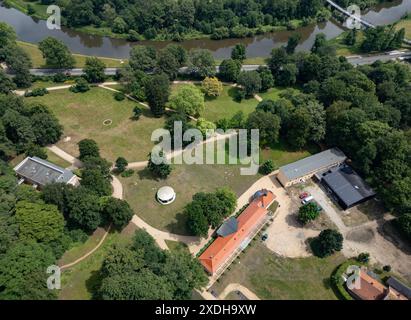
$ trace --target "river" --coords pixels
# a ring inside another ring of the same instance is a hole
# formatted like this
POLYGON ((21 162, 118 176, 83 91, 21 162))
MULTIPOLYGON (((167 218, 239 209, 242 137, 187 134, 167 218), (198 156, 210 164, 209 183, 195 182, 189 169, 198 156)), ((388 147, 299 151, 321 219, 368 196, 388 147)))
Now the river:
MULTIPOLYGON (((149 44, 157 48, 165 47, 170 42, 158 41, 144 41, 132 43, 119 39, 90 35, 63 27, 61 30, 49 30, 46 26, 46 21, 37 21, 16 9, 0 6, 0 20, 13 26, 20 40, 32 43, 37 43, 48 36, 58 38, 66 44, 72 52, 87 55, 118 58, 127 58, 132 46, 140 44, 149 44)), ((240 42, 245 44, 247 48, 247 54, 248 58, 261 57, 267 57, 273 48, 284 45, 292 33, 298 32, 302 35, 297 51, 308 50, 312 47, 316 34, 323 33, 330 39, 334 38, 341 34, 344 30, 341 24, 332 19, 326 22, 299 28, 294 31, 280 31, 243 39, 208 40, 210 39, 190 40, 179 43, 187 49, 204 48, 211 50, 216 59, 223 59, 229 57, 233 46, 240 42)), ((398 20, 407 12, 411 12, 411 0, 397 0, 381 4, 363 13, 363 18, 373 24, 380 25, 392 23, 398 20)))

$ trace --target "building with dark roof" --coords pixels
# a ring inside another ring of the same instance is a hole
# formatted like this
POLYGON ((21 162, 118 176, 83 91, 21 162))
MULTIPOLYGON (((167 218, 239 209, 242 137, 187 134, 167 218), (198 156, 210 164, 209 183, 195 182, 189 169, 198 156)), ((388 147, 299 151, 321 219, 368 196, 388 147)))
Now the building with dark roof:
POLYGON ((234 217, 230 217, 228 220, 223 223, 217 231, 217 235, 223 237, 225 237, 234 233, 238 231, 238 222, 236 218, 234 217))
POLYGON ((344 164, 338 167, 329 169, 329 170, 317 175, 321 182, 332 195, 341 207, 345 210, 373 198, 376 194, 360 176, 349 166, 344 164))
POLYGON ((53 183, 62 183, 74 185, 78 185, 79 181, 77 176, 71 171, 67 169, 62 168, 48 161, 41 159, 37 157, 27 157, 20 163, 14 168, 14 170, 19 178, 21 179, 19 183, 23 183, 23 182, 31 184, 36 187, 41 188, 48 184, 53 183))
POLYGON ((279 172, 277 178, 284 187, 288 187, 294 184, 300 183, 304 182, 312 177, 317 173, 337 166, 345 162, 346 158, 345 154, 337 148, 330 149, 292 163, 279 168, 279 172))
POLYGON ((403 297, 406 299, 411 300, 411 288, 410 288, 403 283, 397 279, 393 277, 389 277, 388 281, 387 279, 387 284, 392 291, 392 288, 394 292, 398 293, 397 296, 403 297))

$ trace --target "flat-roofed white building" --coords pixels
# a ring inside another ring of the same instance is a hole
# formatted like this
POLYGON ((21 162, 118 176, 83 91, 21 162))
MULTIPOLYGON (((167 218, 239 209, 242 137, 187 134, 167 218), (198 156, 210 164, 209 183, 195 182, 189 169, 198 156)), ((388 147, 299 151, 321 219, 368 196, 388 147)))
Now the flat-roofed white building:
POLYGON ((284 187, 288 187, 295 184, 304 182, 309 179, 317 173, 321 171, 327 170, 334 167, 344 163, 347 158, 343 152, 337 148, 333 148, 308 157, 287 165, 283 166, 279 168, 279 172, 277 178, 284 187))

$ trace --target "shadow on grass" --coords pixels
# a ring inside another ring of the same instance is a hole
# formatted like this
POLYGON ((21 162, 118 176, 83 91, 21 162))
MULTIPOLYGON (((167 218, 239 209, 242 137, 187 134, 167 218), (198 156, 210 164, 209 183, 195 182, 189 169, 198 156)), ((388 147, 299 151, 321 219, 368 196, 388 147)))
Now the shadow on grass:
POLYGON ((149 180, 160 181, 161 179, 153 175, 147 167, 144 168, 144 169, 137 172, 137 174, 141 180, 149 180))
POLYGON ((254 99, 253 97, 242 99, 240 92, 240 89, 237 87, 230 87, 227 92, 229 97, 231 97, 235 102, 240 103, 244 100, 254 99))
POLYGON ((101 298, 98 293, 99 290, 101 286, 102 280, 103 278, 100 270, 96 271, 91 272, 91 276, 86 281, 86 287, 89 293, 90 292, 92 296, 93 301, 94 300, 98 300, 101 299, 101 298))
POLYGON ((175 222, 173 222, 167 225, 166 228, 169 232, 181 235, 186 235, 191 236, 191 235, 187 227, 187 215, 182 212, 176 214, 175 218, 175 222))

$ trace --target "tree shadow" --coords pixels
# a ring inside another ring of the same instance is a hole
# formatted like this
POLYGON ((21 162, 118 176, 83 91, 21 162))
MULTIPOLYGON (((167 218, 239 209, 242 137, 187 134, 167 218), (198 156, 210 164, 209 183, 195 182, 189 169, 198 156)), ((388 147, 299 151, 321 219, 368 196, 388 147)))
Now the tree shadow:
POLYGON ((243 100, 240 93, 240 89, 237 87, 230 87, 227 92, 229 97, 230 97, 236 102, 241 103, 242 99, 243 100))
POLYGON ((143 170, 139 170, 137 173, 138 177, 139 175, 140 180, 148 180, 161 181, 161 179, 153 175, 147 167, 146 166, 143 170))
POLYGON ((182 212, 180 212, 175 215, 175 221, 167 225, 166 228, 169 232, 181 235, 186 235, 191 236, 193 235, 189 233, 187 226, 187 215, 182 212))
POLYGON ((205 95, 204 98, 205 102, 207 102, 216 101, 218 97, 210 96, 205 95))
POLYGON ((386 240, 390 242, 399 250, 405 254, 411 255, 411 246, 408 239, 399 229, 396 225, 396 220, 386 221, 383 219, 377 220, 377 232, 386 240))
POLYGON ((328 278, 324 278, 322 282, 323 282, 323 284, 326 289, 330 289, 332 288, 332 284, 331 279, 329 276, 328 278))
POLYGON ((91 272, 91 276, 85 282, 88 293, 89 291, 92 295, 92 300, 97 300, 101 299, 101 298, 98 293, 99 290, 101 286, 102 280, 103 278, 100 270, 96 270, 91 272))
POLYGON ((291 213, 293 214, 288 214, 285 219, 288 225, 297 228, 303 228, 304 226, 298 219, 298 217, 296 213, 291 213))

